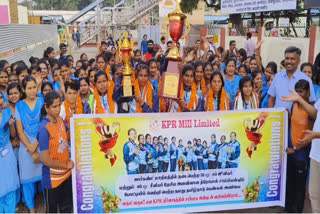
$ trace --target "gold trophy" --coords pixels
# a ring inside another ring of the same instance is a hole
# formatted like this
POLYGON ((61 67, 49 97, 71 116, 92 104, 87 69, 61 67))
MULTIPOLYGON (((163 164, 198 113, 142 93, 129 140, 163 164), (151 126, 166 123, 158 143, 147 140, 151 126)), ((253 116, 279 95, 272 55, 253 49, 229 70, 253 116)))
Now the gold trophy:
POLYGON ((244 126, 247 138, 250 142, 251 144, 247 147, 246 151, 249 157, 250 159, 251 157, 253 152, 257 150, 257 147, 260 143, 261 145, 261 140, 263 136, 263 135, 261 132, 261 131, 264 126, 266 122, 266 117, 267 119, 268 114, 264 113, 260 113, 260 114, 257 118, 253 119, 249 118, 245 118, 243 121, 243 126, 244 126))
POLYGON ((247 130, 253 133, 257 133, 261 130, 265 123, 265 118, 257 118, 253 120, 250 118, 245 118, 243 121, 243 125, 245 129, 246 130, 247 130))
POLYGON ((163 73, 162 80, 161 95, 162 97, 171 98, 175 99, 179 97, 180 77, 178 66, 178 62, 182 62, 179 52, 179 50, 176 43, 178 42, 180 38, 184 39, 190 31, 190 24, 186 20, 187 16, 183 14, 181 10, 180 5, 181 0, 177 0, 177 7, 174 12, 173 12, 168 15, 169 25, 169 31, 166 33, 172 38, 173 42, 173 47, 169 52, 166 58, 169 61, 167 71, 163 73), (187 27, 185 33, 183 34, 184 29, 185 25, 187 27))
POLYGON ((123 62, 125 67, 125 71, 123 75, 123 97, 131 97, 133 96, 133 92, 132 75, 133 75, 131 66, 130 65, 130 60, 132 55, 133 57, 133 52, 134 42, 131 37, 130 42, 128 39, 128 32, 125 32, 123 35, 124 38, 122 42, 120 39, 118 43, 119 51, 119 56, 122 57, 123 62))

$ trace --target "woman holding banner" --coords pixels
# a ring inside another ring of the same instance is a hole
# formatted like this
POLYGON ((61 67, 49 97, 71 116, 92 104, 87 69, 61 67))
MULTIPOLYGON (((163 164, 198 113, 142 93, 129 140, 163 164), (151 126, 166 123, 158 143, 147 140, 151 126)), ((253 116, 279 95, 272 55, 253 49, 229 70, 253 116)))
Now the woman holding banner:
POLYGON ((61 103, 60 95, 56 92, 50 92, 44 97, 45 104, 42 109, 42 120, 39 127, 39 133, 38 137, 43 165, 42 172, 43 185, 46 193, 47 209, 47 213, 57 213, 58 209, 58 205, 61 213, 68 213, 73 212, 72 195, 72 190, 71 171, 74 166, 74 162, 69 159, 69 133, 64 121, 59 115, 61 103))

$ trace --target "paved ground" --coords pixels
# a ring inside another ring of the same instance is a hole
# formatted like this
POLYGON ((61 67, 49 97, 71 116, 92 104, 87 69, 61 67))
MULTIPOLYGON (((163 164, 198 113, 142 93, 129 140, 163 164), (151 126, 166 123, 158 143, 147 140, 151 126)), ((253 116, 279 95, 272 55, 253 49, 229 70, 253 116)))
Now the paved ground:
POLYGON ((80 55, 83 53, 86 53, 87 54, 89 59, 97 57, 96 56, 97 48, 95 47, 81 47, 80 49, 76 48, 76 49, 72 51, 72 55, 74 58, 75 62, 80 59, 80 55))

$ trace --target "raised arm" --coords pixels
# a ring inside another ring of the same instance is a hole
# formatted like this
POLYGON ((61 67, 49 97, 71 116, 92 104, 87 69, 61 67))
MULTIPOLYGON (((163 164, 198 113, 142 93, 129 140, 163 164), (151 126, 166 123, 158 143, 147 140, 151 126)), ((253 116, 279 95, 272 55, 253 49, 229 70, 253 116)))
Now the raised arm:
POLYGON ((288 96, 283 97, 279 98, 283 101, 290 102, 298 102, 304 109, 308 114, 310 118, 314 119, 315 120, 317 116, 317 109, 313 108, 315 107, 313 106, 304 100, 298 93, 294 91, 289 89, 289 92, 292 93, 288 96))
POLYGON ((262 67, 261 56, 261 46, 263 42, 262 39, 260 42, 259 40, 257 44, 256 45, 256 53, 255 57, 257 65, 259 70, 262 71, 262 67))

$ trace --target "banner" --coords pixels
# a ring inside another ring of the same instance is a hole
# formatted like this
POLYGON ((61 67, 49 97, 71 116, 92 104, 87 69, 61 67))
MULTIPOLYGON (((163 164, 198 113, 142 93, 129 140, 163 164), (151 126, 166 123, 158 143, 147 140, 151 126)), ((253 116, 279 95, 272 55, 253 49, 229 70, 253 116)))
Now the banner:
POLYGON ((248 13, 263 12, 268 11, 268 12, 272 11, 291 10, 296 10, 297 8, 297 0, 221 0, 221 14, 231 14, 248 13))
POLYGON ((287 123, 287 112, 283 109, 263 109, 251 111, 243 111, 166 114, 103 115, 79 115, 74 117, 71 126, 72 158, 75 162, 75 167, 73 171, 73 193, 74 211, 80 213, 145 212, 158 211, 156 212, 198 211, 233 210, 247 208, 274 206, 284 206, 285 198, 286 167, 287 123))
POLYGON ((177 0, 159 0, 159 17, 162 18, 167 17, 169 13, 172 13, 176 8, 177 4, 177 0))

